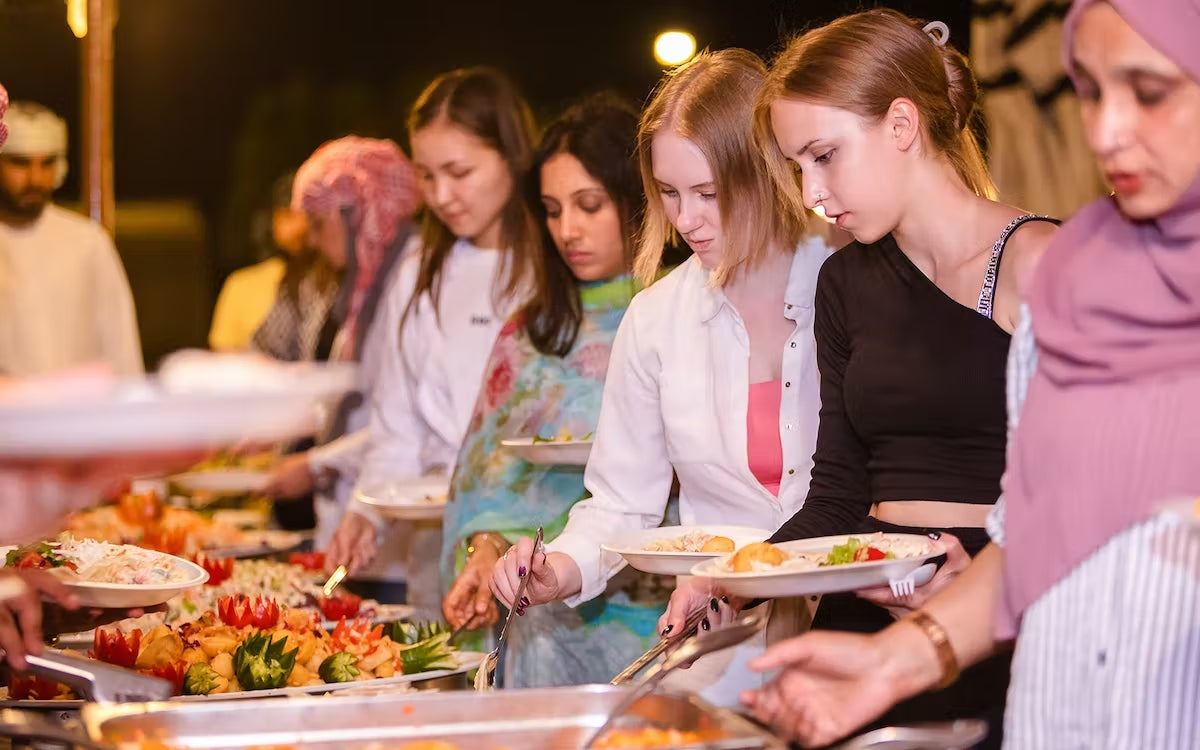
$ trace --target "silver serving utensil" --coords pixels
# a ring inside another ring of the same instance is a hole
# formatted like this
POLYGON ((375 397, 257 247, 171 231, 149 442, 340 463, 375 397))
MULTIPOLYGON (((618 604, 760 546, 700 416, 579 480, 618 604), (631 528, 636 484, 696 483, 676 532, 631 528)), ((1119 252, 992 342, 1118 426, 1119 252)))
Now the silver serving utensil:
POLYGON ((140 674, 135 671, 93 660, 75 656, 47 648, 41 656, 27 655, 27 672, 68 685, 84 698, 99 703, 147 702, 165 700, 173 695, 173 686, 165 680, 140 674))
POLYGON ((348 571, 345 565, 339 565, 333 572, 325 583, 322 588, 322 593, 325 598, 331 598, 334 592, 346 577, 348 573, 348 571))
MULTIPOLYGON (((496 646, 485 658, 479 668, 480 676, 476 680, 476 689, 487 689, 494 686, 494 676, 501 650, 505 647, 507 634, 525 593, 532 573, 528 572, 521 581, 499 637, 496 646)), ((531 557, 531 563, 543 550, 544 532, 542 527, 538 527, 534 540, 534 545, 531 557)))
POLYGON ((673 644, 678 643, 683 639, 696 634, 702 619, 707 616, 707 605, 705 608, 693 613, 688 617, 682 630, 677 634, 672 634, 663 638, 656 644, 639 657, 610 681, 610 685, 620 685, 628 682, 644 668, 656 659, 673 644))
POLYGON ((767 619, 762 612, 768 608, 760 607, 728 625, 709 631, 699 633, 692 639, 675 650, 661 662, 653 666, 636 682, 628 693, 615 707, 601 726, 588 740, 584 746, 585 750, 592 747, 628 709, 642 697, 654 690, 666 675, 683 665, 691 662, 704 655, 738 645, 757 634, 765 625, 767 619))

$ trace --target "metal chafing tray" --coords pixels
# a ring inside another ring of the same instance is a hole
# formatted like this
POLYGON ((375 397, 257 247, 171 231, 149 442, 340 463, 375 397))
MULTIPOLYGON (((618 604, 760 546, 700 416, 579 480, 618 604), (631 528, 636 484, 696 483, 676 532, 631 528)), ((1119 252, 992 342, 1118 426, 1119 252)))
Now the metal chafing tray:
MULTIPOLYGON (((506 690, 489 693, 443 693, 393 696, 300 698, 191 704, 160 703, 111 705, 89 704, 82 709, 82 720, 89 736, 96 741, 111 743, 146 738, 188 748, 225 748, 284 745, 301 746, 308 750, 378 746, 395 749, 420 740, 441 740, 464 750, 568 750, 580 747, 600 725, 628 688, 596 685, 555 689, 506 690)), ((637 702, 620 726, 651 726, 684 730, 721 729, 722 738, 687 747, 714 750, 784 750, 787 745, 738 714, 711 706, 695 696, 659 692, 637 702)))

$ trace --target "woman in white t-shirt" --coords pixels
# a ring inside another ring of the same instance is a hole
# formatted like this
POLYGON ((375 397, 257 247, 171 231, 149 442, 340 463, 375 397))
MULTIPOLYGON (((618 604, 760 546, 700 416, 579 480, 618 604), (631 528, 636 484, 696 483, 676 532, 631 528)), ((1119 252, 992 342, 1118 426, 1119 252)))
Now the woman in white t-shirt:
MULTIPOLYGON (((704 55, 667 77, 641 119, 638 151, 648 204, 637 265, 643 275, 653 274, 669 235, 679 232, 695 254, 682 266, 634 298, 616 336, 585 485, 592 496, 574 505, 565 529, 547 548, 547 555, 531 561, 532 542, 522 538, 496 566, 491 584, 496 596, 521 614, 528 605, 563 599, 572 607, 596 597, 623 564, 621 558, 603 553, 599 545, 623 533, 660 524, 674 473, 680 483, 679 510, 683 524, 734 524, 772 529, 801 506, 807 491, 819 408, 813 334, 813 307, 817 271, 832 250, 824 239, 805 234, 805 216, 791 209, 772 188, 750 136, 754 97, 767 71, 760 58, 744 50, 732 49, 704 55), (530 576, 525 598, 514 603, 515 590, 526 575, 530 576)), ((692 683, 710 682, 707 698, 731 704, 750 673, 729 666, 730 654, 721 654, 708 674, 691 673, 692 683)))
MULTIPOLYGON (((384 316, 395 338, 386 349, 378 386, 372 395, 367 439, 356 487, 368 494, 385 485, 451 471, 473 408, 489 353, 506 318, 522 304, 539 247, 538 224, 519 188, 530 161, 535 132, 529 108, 506 75, 488 67, 452 71, 432 81, 415 104, 408 122, 414 164, 429 211, 424 218, 419 250, 405 256, 384 316)), ((408 602, 433 617, 441 610, 437 574, 441 532, 436 524, 391 524, 386 553, 402 559, 408 582, 408 602)), ((327 565, 346 564, 352 574, 370 563, 379 551, 382 533, 387 527, 364 502, 353 499, 327 550, 327 565)))

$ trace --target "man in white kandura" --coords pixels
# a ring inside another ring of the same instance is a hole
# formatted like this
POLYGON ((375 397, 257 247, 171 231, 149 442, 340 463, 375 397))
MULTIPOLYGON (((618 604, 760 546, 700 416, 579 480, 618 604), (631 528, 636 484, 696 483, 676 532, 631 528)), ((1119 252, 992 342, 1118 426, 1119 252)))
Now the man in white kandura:
POLYGON ((143 362, 132 295, 121 261, 109 236, 97 225, 50 202, 54 190, 61 186, 67 170, 67 124, 44 106, 13 101, 5 119, 11 134, 0 152, 0 373, 12 376, 34 376, 89 362, 105 362, 119 375, 141 374, 143 362))

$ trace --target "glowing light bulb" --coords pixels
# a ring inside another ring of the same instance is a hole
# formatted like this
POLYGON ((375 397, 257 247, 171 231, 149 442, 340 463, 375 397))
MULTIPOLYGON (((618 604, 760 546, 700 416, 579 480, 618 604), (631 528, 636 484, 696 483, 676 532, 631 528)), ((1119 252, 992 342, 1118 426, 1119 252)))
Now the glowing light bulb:
POLYGON ((85 37, 88 31, 88 23, 87 0, 65 0, 67 8, 67 21, 73 33, 76 37, 81 39, 85 37))

